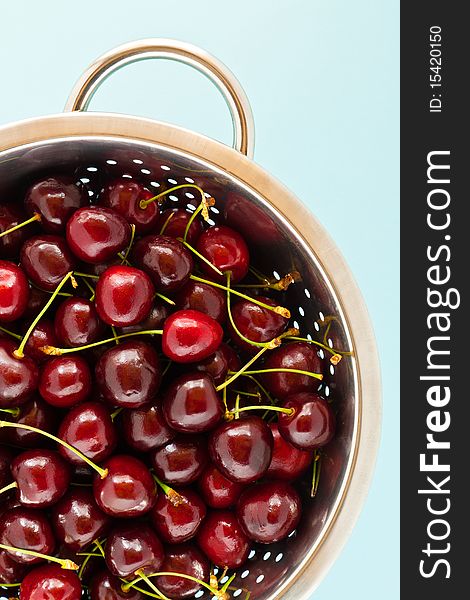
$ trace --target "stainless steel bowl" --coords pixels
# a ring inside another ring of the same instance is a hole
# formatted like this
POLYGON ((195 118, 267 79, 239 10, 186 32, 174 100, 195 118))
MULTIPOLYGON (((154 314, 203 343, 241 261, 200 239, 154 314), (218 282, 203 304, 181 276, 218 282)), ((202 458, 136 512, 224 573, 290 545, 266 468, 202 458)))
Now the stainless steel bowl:
MULTIPOLYGON (((244 598, 242 588, 249 589, 256 600, 302 600, 310 596, 336 558, 355 524, 369 487, 380 438, 381 410, 380 376, 374 336, 361 295, 341 254, 317 220, 293 194, 252 160, 254 138, 252 114, 246 95, 232 73, 220 62, 199 48, 173 40, 149 39, 121 46, 98 59, 78 81, 63 114, 27 120, 0 128, 0 197, 20 200, 22 191, 30 179, 52 170, 78 170, 81 177, 97 184, 102 176, 125 175, 138 178, 151 186, 164 179, 172 183, 197 182, 218 200, 210 215, 215 223, 224 220, 239 230, 249 242, 257 267, 281 276, 295 268, 303 278, 289 289, 289 307, 302 332, 315 337, 329 316, 335 316, 327 335, 334 347, 352 350, 354 356, 345 358, 336 368, 332 366, 323 383, 323 393, 331 397, 338 416, 338 435, 326 450, 318 494, 314 500, 306 499, 304 516, 295 534, 279 545, 256 548, 247 566, 237 574, 233 596, 244 598), (208 76, 220 89, 229 106, 234 124, 234 149, 196 133, 163 123, 131 116, 85 112, 93 93, 108 75, 125 64, 148 58, 165 58, 186 63, 208 76)), ((189 204, 192 200, 191 190, 181 190, 172 201, 189 204)))

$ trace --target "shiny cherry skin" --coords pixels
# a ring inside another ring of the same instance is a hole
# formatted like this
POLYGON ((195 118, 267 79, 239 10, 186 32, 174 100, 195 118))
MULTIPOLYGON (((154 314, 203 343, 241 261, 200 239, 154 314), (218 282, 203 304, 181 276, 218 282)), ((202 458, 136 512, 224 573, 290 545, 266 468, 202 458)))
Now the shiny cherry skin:
POLYGON ((191 280, 186 283, 184 287, 175 294, 174 299, 177 309, 182 310, 189 309, 196 310, 205 314, 217 321, 221 324, 225 323, 227 316, 227 308, 226 295, 220 290, 208 284, 191 280))
POLYGON ((127 592, 123 592, 122 589, 123 582, 108 571, 102 571, 94 577, 89 588, 91 600, 143 600, 148 597, 135 590, 132 588, 127 592))
POLYGON ((177 240, 168 236, 153 235, 144 237, 135 244, 131 252, 132 256, 131 261, 135 266, 145 271, 151 278, 157 290, 165 294, 175 292, 184 286, 193 270, 193 259, 188 250, 177 240))
MULTIPOLYGON (((0 255, 2 258, 13 259, 17 257, 21 248, 27 237, 31 235, 31 231, 32 223, 30 225, 19 229, 8 234, 0 238, 0 255)), ((24 222, 28 218, 25 214, 15 206, 10 204, 0 204, 0 234, 24 222)))
MULTIPOLYGON (((98 402, 90 401, 78 405, 70 409, 64 417, 59 427, 58 437, 78 450, 95 463, 100 463, 111 455, 117 444, 118 438, 115 426, 105 404, 98 402)), ((74 465, 82 465, 84 460, 61 445, 58 445, 58 450, 64 458, 74 465)))
MULTIPOLYGON (((320 358, 314 345, 303 342, 296 342, 283 345, 269 353, 266 360, 264 369, 272 369, 287 368, 301 370, 309 372, 318 373, 322 373, 322 363, 320 358)), ((289 395, 303 392, 316 391, 320 381, 306 375, 291 373, 273 372, 261 374, 261 379, 266 389, 276 397, 282 399, 289 395)))
POLYGON ((166 391, 163 402, 163 411, 165 419, 171 428, 182 433, 200 433, 210 431, 220 422, 224 414, 224 407, 221 399, 216 391, 213 381, 208 374, 193 372, 184 374, 174 379, 166 391))
POLYGON ((40 566, 29 572, 23 580, 20 589, 20 600, 53 600, 80 600, 82 597, 82 587, 81 582, 76 572, 62 569, 59 565, 54 565, 50 564, 40 566))
POLYGON ((97 283, 95 304, 99 317, 107 324, 120 327, 134 325, 140 322, 149 315, 152 305, 155 289, 149 276, 143 270, 123 265, 109 267, 100 277, 97 283))
POLYGON ((220 509, 224 509, 229 508, 235 505, 240 495, 244 488, 243 484, 234 482, 225 477, 215 465, 209 464, 202 474, 198 482, 199 490, 205 503, 211 508, 220 509))
POLYGON ((299 494, 289 483, 281 481, 271 481, 258 484, 247 489, 241 495, 237 505, 237 514, 238 520, 247 537, 256 542, 266 544, 277 542, 283 539, 296 529, 301 517, 302 506, 299 494))
POLYGON ((175 312, 164 323, 162 339, 162 349, 164 354, 174 362, 183 363, 197 362, 206 358, 214 353, 221 344, 223 336, 223 330, 219 323, 210 317, 198 311, 188 309, 175 312))
POLYGON ((108 261, 129 244, 131 232, 130 225, 121 215, 112 209, 94 206, 96 207, 84 207, 74 212, 72 216, 67 223, 66 232, 67 243, 75 256, 84 262, 94 264, 108 261))
POLYGON ((223 474, 232 481, 245 484, 252 483, 262 477, 266 472, 271 461, 273 444, 273 436, 267 424, 259 416, 248 416, 222 424, 210 434, 209 443, 209 451, 212 461, 223 474))
POLYGON ((229 370, 232 371, 238 371, 241 366, 240 360, 237 354, 231 347, 222 342, 214 354, 194 365, 195 369, 201 372, 206 373, 211 376, 215 384, 219 385, 224 382, 229 370))
POLYGON ((138 341, 129 341, 115 346, 105 351, 101 356, 95 368, 96 380, 100 390, 105 399, 113 405, 125 408, 138 408, 152 400, 159 388, 161 379, 161 368, 157 352, 150 344, 138 341))
MULTIPOLYGON (((233 320, 239 332, 245 337, 255 342, 267 342, 279 336, 284 330, 288 323, 288 319, 270 310, 246 300, 242 300, 233 305, 232 310, 232 314, 233 320)), ((241 338, 234 329, 230 322, 229 327, 233 342, 241 349, 253 354, 259 351, 259 347, 253 346, 241 338)), ((259 296, 258 299, 269 306, 276 306, 276 302, 269 298, 259 296)))
MULTIPOLYGON (((167 224, 164 231, 164 235, 174 238, 183 238, 185 233, 186 228, 192 213, 181 208, 174 207, 167 209, 162 212, 159 220, 158 227, 161 229, 172 213, 173 215, 167 224)), ((187 242, 193 246, 195 245, 203 230, 202 226, 199 219, 195 217, 188 231, 187 242)))
POLYGON ((121 426, 126 443, 134 450, 141 452, 148 452, 164 445, 176 437, 177 432, 170 428, 163 415, 160 401, 131 410, 129 409, 124 410, 120 417, 121 426))
POLYGON ((20 262, 22 267, 29 279, 33 284, 46 291, 53 292, 68 272, 73 270, 75 266, 75 260, 63 238, 53 235, 44 235, 32 236, 26 241, 21 250, 20 257, 20 262))
POLYGON ((196 481, 201 474, 208 460, 208 454, 205 439, 199 436, 181 435, 160 448, 156 449, 151 455, 152 464, 158 477, 165 482, 171 485, 188 485, 196 481))
POLYGON ((105 552, 105 559, 108 568, 113 575, 125 578, 134 577, 137 570, 142 569, 144 573, 149 574, 158 571, 162 564, 164 557, 164 551, 161 542, 152 528, 144 524, 132 524, 125 523, 115 527, 108 537, 105 552))
POLYGON ((20 406, 28 401, 38 387, 39 373, 37 366, 29 357, 25 356, 21 359, 15 357, 13 353, 17 348, 18 344, 9 339, 0 339, 0 408, 8 408, 20 406))
POLYGON ((29 285, 25 274, 22 269, 13 263, 5 260, 0 260, 0 323, 6 323, 17 320, 22 317, 27 307, 29 292, 29 285))
POLYGON ((163 541, 172 544, 188 541, 196 535, 197 531, 206 515, 206 507, 199 495, 190 489, 177 489, 179 497, 175 498, 171 495, 160 493, 156 503, 151 512, 151 516, 152 522, 157 533, 163 541))
MULTIPOLYGON (((210 571, 210 566, 209 562, 202 552, 196 546, 189 544, 181 544, 167 548, 165 554, 165 558, 161 567, 161 572, 169 572, 186 574, 200 581, 208 582, 210 571)), ((167 596, 176 600, 194 597, 194 594, 201 589, 201 585, 185 578, 174 576, 163 576, 158 578, 158 589, 167 596)))
POLYGON ((21 581, 26 573, 26 569, 25 565, 22 565, 17 562, 4 550, 0 548, 0 584, 12 584, 21 581))
POLYGON ((47 449, 30 449, 16 456, 12 462, 11 467, 12 478, 17 482, 19 498, 22 505, 32 508, 46 508, 56 503, 67 491, 70 481, 71 473, 69 465, 58 453, 47 449))
POLYGON ((25 348, 25 353, 38 364, 45 362, 49 357, 40 348, 44 346, 57 346, 57 340, 53 323, 50 319, 42 318, 37 324, 28 338, 25 348))
POLYGON ((139 207, 142 200, 148 200, 156 195, 139 182, 126 178, 122 178, 110 182, 104 187, 99 196, 99 204, 112 209, 124 217, 127 222, 135 225, 136 233, 140 235, 154 231, 159 219, 159 205, 158 201, 152 202, 144 208, 139 207))
POLYGON ((283 407, 295 410, 293 416, 280 412, 278 422, 279 432, 285 440, 299 449, 312 450, 319 448, 329 443, 334 436, 336 427, 336 421, 334 413, 327 401, 316 393, 304 392, 288 396, 283 403, 283 407))
POLYGON ((0 489, 11 482, 11 478, 10 465, 14 457, 13 450, 4 446, 0 446, 0 489))
POLYGON ((271 462, 265 476, 270 479, 281 480, 291 482, 300 478, 302 474, 306 471, 312 462, 313 456, 311 451, 301 450, 297 448, 288 442, 280 435, 277 423, 271 423, 269 426, 273 435, 274 442, 271 462))
MULTIPOLYGON (((41 511, 22 507, 8 510, 3 514, 0 523, 0 543, 9 546, 33 551, 47 555, 52 555, 55 548, 55 541, 52 529, 49 523, 48 517, 41 511)), ((14 551, 6 550, 7 554, 20 564, 31 565, 42 562, 43 559, 14 551)))
POLYGON ((54 321, 55 333, 57 339, 62 346, 69 347, 77 347, 90 344, 98 340, 101 335, 103 335, 105 327, 99 317, 94 303, 84 298, 72 297, 64 300, 58 307, 56 312, 54 321))
MULTIPOLYGON (((45 402, 37 395, 33 395, 33 397, 20 407, 18 416, 9 420, 16 423, 28 425, 43 431, 51 432, 55 430, 57 419, 57 411, 51 406, 45 402)), ((6 428, 3 433, 6 441, 11 444, 23 448, 35 448, 43 446, 48 443, 45 437, 35 432, 23 429, 6 428)))
POLYGON ((112 517, 121 518, 130 518, 139 517, 150 511, 155 504, 157 493, 154 480, 150 472, 143 462, 134 457, 125 455, 114 455, 101 466, 109 472, 103 479, 97 474, 94 480, 93 487, 95 500, 101 510, 112 517))
POLYGON ((234 513, 227 510, 216 510, 209 513, 200 528, 197 537, 197 541, 199 546, 212 563, 222 568, 236 569, 245 563, 248 558, 250 550, 250 541, 243 531, 234 513))
MULTIPOLYGON (((154 302, 147 317, 136 325, 126 326, 119 329, 119 333, 122 334, 140 331, 151 330, 161 330, 165 321, 168 317, 170 313, 168 305, 161 302, 154 302)), ((136 336, 140 339, 144 339, 144 336, 136 336)), ((148 335, 145 335, 145 340, 148 341, 148 335)))
POLYGON ((42 397, 45 401, 53 406, 60 408, 68 408, 77 404, 85 400, 89 395, 91 391, 91 373, 88 364, 81 356, 75 355, 53 357, 42 368, 39 381, 39 391, 42 397))
MULTIPOLYGON (((238 283, 247 275, 249 266, 250 258, 248 247, 242 236, 234 230, 226 226, 215 226, 204 231, 197 242, 196 249, 223 273, 231 272, 231 283, 238 283)), ((212 278, 225 283, 226 277, 217 275, 213 269, 202 260, 199 265, 203 271, 212 278)))
POLYGON ((107 533, 111 521, 110 517, 101 511, 94 500, 93 493, 87 488, 72 488, 52 509, 52 521, 57 541, 74 552, 80 552, 95 540, 100 538, 107 533))
POLYGON ((65 229, 67 221, 77 209, 88 204, 88 195, 85 186, 80 182, 76 182, 72 177, 62 176, 52 176, 36 182, 27 190, 25 197, 24 204, 30 216, 38 213, 41 217, 41 226, 47 233, 56 234, 62 233, 65 229))

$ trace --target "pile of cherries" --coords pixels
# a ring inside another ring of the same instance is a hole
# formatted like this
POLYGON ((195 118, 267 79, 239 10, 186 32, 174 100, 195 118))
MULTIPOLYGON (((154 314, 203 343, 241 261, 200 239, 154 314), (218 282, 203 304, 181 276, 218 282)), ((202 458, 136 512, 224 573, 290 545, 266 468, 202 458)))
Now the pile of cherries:
POLYGON ((226 572, 244 565, 254 544, 269 544, 288 537, 299 525, 303 502, 296 486, 335 432, 335 417, 330 403, 317 392, 327 360, 339 361, 341 355, 331 350, 326 359, 317 351, 322 344, 300 337, 299 331, 289 327, 289 312, 275 298, 288 300, 288 285, 296 280, 293 273, 278 281, 263 276, 251 265, 248 247, 240 233, 225 225, 211 227, 206 223, 213 200, 196 185, 184 185, 202 200, 193 212, 181 206, 164 207, 171 189, 162 187, 158 196, 133 179, 111 180, 91 200, 85 185, 69 176, 55 175, 36 181, 26 192, 23 204, 0 204, 0 587, 24 600, 78 600, 86 589, 90 600, 135 600, 150 597, 180 599, 190 597, 203 587, 217 598, 227 598, 233 576, 216 581, 213 566, 226 572))

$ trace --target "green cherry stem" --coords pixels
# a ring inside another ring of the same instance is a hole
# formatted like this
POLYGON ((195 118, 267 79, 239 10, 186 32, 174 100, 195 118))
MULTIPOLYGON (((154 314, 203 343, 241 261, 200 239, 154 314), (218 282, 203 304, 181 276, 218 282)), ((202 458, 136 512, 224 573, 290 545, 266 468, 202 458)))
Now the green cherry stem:
POLYGON ((119 407, 113 413, 112 412, 110 416, 112 420, 113 422, 119 414, 124 410, 123 407, 119 407))
POLYGON ((180 189, 186 188, 190 188, 195 189, 200 192, 202 197, 205 198, 203 190, 195 184, 191 184, 187 183, 188 184, 181 184, 173 187, 166 190, 149 199, 140 201, 139 206, 141 209, 145 209, 148 205, 154 202, 159 200, 165 196, 170 194, 180 189))
POLYGON ((290 285, 297 282, 301 279, 300 275, 296 270, 287 274, 279 280, 267 280, 261 279, 262 283, 256 284, 239 284, 235 287, 250 289, 270 289, 278 291, 283 291, 287 290, 290 285))
POLYGON ((167 596, 163 594, 147 576, 144 572, 143 569, 140 569, 134 573, 141 578, 150 588, 152 590, 158 594, 162 600, 170 600, 167 596))
POLYGON ((92 294, 90 298, 90 302, 93 302, 95 297, 95 291, 91 284, 89 282, 87 278, 83 277, 81 277, 82 282, 83 282, 92 294))
POLYGON ((0 327, 0 331, 6 334, 19 340, 22 340, 22 336, 11 331, 1 326, 0 327))
POLYGON ((18 486, 17 482, 15 481, 0 489, 0 495, 12 489, 16 489, 18 486))
POLYGON ((28 556, 32 556, 38 558, 44 559, 48 561, 54 562, 60 565, 62 569, 69 570, 78 570, 79 566, 72 561, 68 559, 61 559, 56 557, 45 555, 35 551, 29 550, 8 546, 9 545, 0 544, 0 549, 3 549, 9 552, 17 552, 28 556))
POLYGON ((121 265, 123 265, 129 261, 127 259, 133 244, 135 235, 136 228, 134 224, 130 224, 131 230, 131 234, 130 241, 125 253, 122 258, 121 263, 121 265))
POLYGON ((163 482, 153 473, 153 477, 155 481, 161 488, 169 500, 174 506, 178 506, 187 503, 185 499, 177 492, 172 488, 163 482))
POLYGON ((295 409, 291 408, 284 408, 276 406, 262 405, 256 405, 258 406, 238 407, 230 411, 226 411, 225 418, 228 422, 229 421, 233 420, 239 413, 251 410, 258 410, 273 411, 283 413, 289 416, 293 416, 295 413, 295 409))
POLYGON ((111 326, 111 330, 113 334, 113 337, 117 346, 120 342, 119 341, 118 335, 116 329, 112 324, 111 326))
POLYGON ((12 415, 13 418, 17 418, 19 416, 20 412, 20 408, 17 407, 15 408, 8 409, 0 408, 0 412, 8 413, 8 414, 12 415))
MULTIPOLYGON (((207 583, 192 576, 183 573, 169 572, 156 572, 158 573, 153 573, 146 576, 149 580, 151 578, 164 576, 169 577, 180 577, 194 582, 204 587, 212 594, 217 598, 222 598, 222 593, 226 593, 221 590, 218 590, 211 586, 207 583)), ((122 591, 127 592, 136 585, 139 581, 143 580, 142 573, 138 571, 135 573, 139 576, 134 580, 122 586, 122 591)))
POLYGON ((308 343, 313 344, 323 349, 332 354, 331 360, 334 364, 338 364, 340 361, 342 356, 349 356, 353 355, 353 351, 346 351, 338 350, 334 348, 330 348, 330 347, 318 341, 307 338, 295 336, 287 336, 287 339, 298 341, 303 341, 308 343), (339 359, 336 359, 334 363, 332 359, 336 356, 334 355, 339 355, 339 359))
POLYGON ((320 479, 322 460, 322 456, 319 450, 315 450, 314 453, 313 467, 312 480, 311 491, 310 495, 313 499, 316 496, 320 479))
POLYGON ((160 231, 159 235, 164 235, 164 233, 168 225, 175 214, 174 212, 170 212, 169 216, 166 219, 160 231))
POLYGON ((204 262, 218 274, 218 275, 223 276, 223 273, 212 263, 192 246, 182 238, 178 237, 177 239, 190 251, 194 254, 201 260, 204 262))
POLYGON ((257 360, 269 349, 268 346, 264 346, 255 356, 238 371, 234 372, 228 372, 232 376, 223 383, 216 387, 216 391, 218 392, 224 389, 229 385, 241 375, 245 373, 248 368, 257 360))
POLYGON ((98 280, 99 278, 99 276, 91 274, 75 271, 74 270, 74 275, 81 277, 94 279, 98 280))
POLYGON ((187 223, 184 234, 183 238, 185 242, 186 242, 190 227, 198 214, 202 212, 202 216, 206 222, 209 220, 209 214, 208 209, 210 206, 214 206, 215 202, 214 198, 206 198, 202 190, 200 190, 202 193, 202 198, 201 202, 197 208, 193 213, 187 223))
POLYGON ((315 373, 296 369, 286 368, 275 368, 273 369, 263 369, 252 371, 245 371, 242 373, 238 372, 228 371, 229 374, 234 374, 234 375, 238 373, 248 375, 253 375, 265 373, 272 373, 270 372, 279 373, 279 372, 286 373, 293 373, 305 375, 314 378, 321 380, 323 379, 323 375, 319 373, 315 373))
POLYGON ((41 216, 39 213, 35 213, 34 216, 27 220, 15 226, 0 233, 0 238, 1 238, 33 222, 39 221, 41 220, 41 216))
POLYGON ((161 299, 165 302, 173 306, 175 306, 175 302, 166 296, 158 292, 156 292, 154 296, 155 297, 157 297, 161 299))

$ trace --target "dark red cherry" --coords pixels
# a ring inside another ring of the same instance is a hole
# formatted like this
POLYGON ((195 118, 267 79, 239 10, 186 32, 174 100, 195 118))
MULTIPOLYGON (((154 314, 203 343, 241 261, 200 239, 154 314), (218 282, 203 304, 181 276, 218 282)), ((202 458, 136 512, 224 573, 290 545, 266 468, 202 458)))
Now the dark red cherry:
POLYGON ((56 336, 62 346, 69 347, 77 347, 90 344, 94 342, 103 334, 105 326, 100 320, 94 304, 88 300, 83 298, 73 297, 71 298, 66 298, 58 307, 55 317, 54 324, 56 336))
POLYGON ((149 276, 142 270, 122 265, 109 267, 100 277, 96 286, 96 307, 99 317, 107 324, 120 327, 134 325, 140 322, 149 315, 155 290, 149 276))
POLYGON ((165 394, 163 404, 163 411, 166 421, 174 430, 186 433, 198 433, 212 430, 221 420, 224 413, 224 407, 221 399, 217 393, 210 375, 194 372, 184 374, 173 380, 165 394))
MULTIPOLYGON (((71 445, 95 463, 100 463, 111 455, 117 444, 117 433, 110 415, 105 404, 98 402, 86 402, 74 407, 66 414, 61 423, 58 432, 59 438, 71 445)), ((83 464, 83 459, 59 444, 58 450, 70 463, 77 465, 83 464)))
MULTIPOLYGON (((207 582, 209 578, 210 569, 210 565, 207 559, 204 555, 197 547, 190 544, 182 544, 166 548, 165 558, 161 567, 161 572, 168 572, 186 574, 200 581, 207 582)), ((172 576, 163 576, 158 578, 157 585, 159 590, 167 596, 176 600, 194 597, 194 594, 201 589, 201 585, 194 581, 182 577, 172 576)))
POLYGON ((135 244, 132 253, 132 263, 146 272, 151 278, 157 290, 163 293, 167 293, 174 292, 181 288, 188 280, 193 268, 193 262, 190 252, 177 240, 167 236, 163 236, 154 235, 144 237, 135 244))
POLYGON ((161 480, 171 485, 187 485, 197 480, 201 474, 208 460, 208 455, 206 445, 204 438, 197 436, 181 435, 160 448, 156 449, 151 456, 152 463, 156 474, 161 480))
POLYGON ((67 222, 75 210, 87 204, 88 204, 88 194, 84 185, 80 182, 76 182, 73 178, 64 176, 54 176, 39 181, 33 184, 27 191, 25 197, 24 204, 28 212, 31 216, 37 213, 41 216, 41 225, 43 229, 49 233, 57 234, 64 231, 67 222))
POLYGON ((74 488, 52 508, 52 521, 56 537, 59 543, 64 545, 74 552, 80 552, 95 540, 106 534, 111 521, 110 517, 101 511, 94 500, 93 493, 87 488, 74 488))
POLYGON ((129 518, 138 517, 150 511, 155 503, 157 494, 154 480, 150 472, 143 462, 134 457, 123 455, 115 455, 103 464, 103 468, 108 469, 108 474, 103 478, 96 474, 93 486, 95 499, 98 505, 105 513, 118 518, 129 518))
POLYGON ((31 321, 36 318, 39 313, 44 307, 50 298, 50 294, 33 286, 30 286, 27 307, 22 319, 31 321))
POLYGON ((27 402, 37 388, 39 376, 38 369, 35 363, 29 358, 25 356, 21 359, 15 357, 13 353, 17 348, 18 344, 9 339, 0 339, 0 408, 18 407, 27 402))
POLYGON ((159 205, 157 201, 149 203, 144 209, 140 207, 140 202, 151 198, 156 195, 141 184, 133 180, 127 178, 123 178, 111 182, 106 185, 101 192, 99 198, 99 204, 114 210, 124 217, 127 222, 136 226, 136 233, 141 234, 148 233, 156 229, 156 225, 159 218, 159 205))
POLYGON ((219 323, 207 315, 194 310, 181 310, 172 314, 164 323, 162 339, 162 350, 167 357, 176 362, 181 363, 197 362, 206 358, 214 353, 220 345, 223 337, 223 330, 219 323))
MULTIPOLYGON (((55 547, 55 541, 51 527, 47 516, 41 511, 28 508, 20 508, 9 509, 2 516, 0 523, 0 543, 7 546, 29 550, 47 555, 53 554, 55 547)), ((6 550, 7 554, 20 564, 32 565, 41 562, 43 559, 15 551, 6 550)))
POLYGON ((126 443, 133 449, 143 453, 160 447, 166 444, 176 436, 176 432, 169 427, 163 415, 160 401, 150 405, 145 405, 139 408, 131 410, 129 409, 124 410, 120 417, 122 429, 126 443))
POLYGON ((232 348, 225 343, 221 343, 219 347, 214 354, 194 365, 197 370, 210 375, 217 386, 224 382, 229 370, 232 371, 238 371, 241 366, 238 356, 232 348))
MULTIPOLYGON (((185 233, 186 228, 192 213, 181 208, 175 208, 169 208, 162 212, 158 223, 158 227, 161 229, 172 213, 173 215, 167 224, 164 231, 164 235, 174 238, 183 238, 185 233)), ((188 243, 194 246, 203 230, 200 220, 196 217, 193 221, 190 227, 186 238, 188 243)))
POLYGON ((122 524, 117 526, 108 537, 105 552, 105 559, 109 570, 116 576, 125 578, 130 576, 135 577, 135 572, 140 569, 148 575, 159 570, 164 558, 164 553, 162 545, 156 534, 148 525, 141 524, 122 524))
POLYGON ((230 226, 242 232, 245 240, 256 248, 265 249, 272 252, 273 249, 282 245, 284 238, 280 228, 266 210, 261 206, 255 205, 252 200, 234 191, 229 191, 226 196, 224 211, 225 222, 230 226))
POLYGON ((254 482, 265 474, 271 461, 273 444, 273 436, 267 424, 259 416, 249 416, 224 423, 210 434, 209 443, 209 452, 212 460, 221 472, 232 481, 245 484, 254 482))
MULTIPOLYGON (((248 247, 240 234, 231 228, 224 226, 216 226, 208 229, 202 233, 197 243, 196 249, 223 273, 231 272, 231 283, 236 283, 243 279, 248 272, 250 259, 248 247)), ((201 260, 200 264, 200 268, 212 278, 219 280, 225 283, 226 278, 218 276, 210 266, 201 260)))
POLYGON ((246 535, 254 541, 265 544, 277 542, 288 536, 297 526, 300 520, 302 508, 300 496, 297 492, 289 483, 280 481, 272 481, 258 484, 247 489, 241 495, 237 505, 237 514, 238 520, 246 535))
POLYGON ((249 540, 243 531, 234 513, 227 510, 222 510, 210 512, 201 526, 197 536, 197 541, 200 547, 212 563, 222 568, 236 569, 246 562, 250 549, 250 544, 249 540))
POLYGON ((75 265, 75 260, 63 238, 53 235, 39 235, 30 238, 26 241, 21 250, 20 257, 21 266, 32 283, 46 291, 54 291, 58 285, 69 271, 72 271, 75 265))
POLYGON ((270 465, 266 474, 267 478, 291 482, 299 478, 308 468, 312 462, 313 456, 312 451, 302 450, 298 449, 288 442, 280 435, 277 423, 271 423, 269 426, 273 435, 274 443, 272 457, 270 465))
POLYGON ((13 263, 5 260, 0 260, 0 323, 7 323, 18 319, 22 317, 27 307, 29 292, 29 285, 23 270, 13 263))
POLYGON ((14 454, 12 450, 4 446, 0 446, 0 489, 11 482, 11 477, 10 466, 12 461, 14 457, 14 454))
POLYGON ((36 325, 29 336, 25 348, 25 353, 37 363, 39 364, 45 362, 49 357, 40 348, 44 346, 57 346, 57 340, 53 323, 49 319, 43 318, 36 325))
POLYGON ((76 572, 62 569, 59 565, 53 565, 51 564, 38 567, 28 573, 21 583, 20 592, 20 600, 80 600, 82 596, 82 587, 81 582, 76 572))
POLYGON ((158 390, 161 379, 161 371, 159 358, 154 348, 147 343, 138 341, 123 342, 107 350, 103 353, 96 366, 96 379, 100 390, 105 399, 113 405, 126 408, 137 408, 152 400, 158 390))
POLYGON ((89 588, 91 600, 143 600, 148 597, 135 590, 132 588, 127 592, 122 591, 122 587, 123 583, 120 578, 114 576, 107 571, 102 571, 94 577, 89 588))
POLYGON ((17 482, 19 498, 22 505, 32 508, 44 508, 54 505, 66 492, 70 482, 70 467, 58 453, 47 449, 30 449, 16 456, 11 465, 12 478, 17 482))
POLYGON ((177 308, 181 310, 190 309, 202 312, 222 324, 226 321, 227 315, 227 310, 226 295, 220 290, 205 283, 190 280, 185 285, 174 297, 177 308))
POLYGON ((131 231, 129 224, 120 214, 111 209, 96 206, 81 208, 74 213, 67 223, 66 232, 67 242, 74 255, 84 262, 95 264, 108 261, 129 244, 131 231))
MULTIPOLYGON (((119 329, 119 333, 122 334, 140 331, 151 330, 158 330, 163 328, 163 324, 170 314, 168 305, 160 302, 154 302, 147 317, 138 324, 136 325, 126 326, 119 329)), ((141 340, 145 336, 136 336, 141 340)), ((145 338, 148 342, 148 337, 146 334, 145 338)))
POLYGON ((14 560, 4 549, 0 549, 0 588, 2 583, 5 584, 11 584, 20 582, 26 573, 26 569, 25 565, 20 564, 14 560))
POLYGON ((85 400, 89 395, 91 391, 91 373, 88 364, 82 357, 76 355, 52 357, 42 368, 39 383, 39 391, 43 399, 53 406, 61 408, 68 408, 85 400))
MULTIPOLYGON (((46 403, 38 396, 35 395, 19 408, 19 415, 13 419, 8 419, 16 423, 28 425, 36 428, 42 431, 51 432, 55 430, 57 419, 57 412, 53 407, 46 403)), ((35 432, 23 429, 6 428, 3 433, 8 443, 24 448, 35 448, 43 446, 47 441, 45 437, 35 432)))
POLYGON ((190 489, 183 489, 177 491, 178 496, 168 495, 160 493, 156 503, 151 513, 152 522, 157 533, 163 541, 171 544, 184 542, 194 537, 201 523, 206 515, 206 508, 202 500, 195 492, 190 489))
POLYGON ((229 508, 235 505, 244 487, 242 484, 231 481, 223 475, 215 465, 209 464, 202 474, 198 482, 199 489, 206 504, 212 508, 220 509, 229 508))
MULTIPOLYGON (((31 233, 32 224, 12 232, 0 238, 0 257, 9 259, 16 258, 19 253, 21 247, 31 233)), ((8 204, 0 204, 0 234, 24 222, 28 218, 16 206, 8 204)))
MULTIPOLYGON (((287 368, 301 370, 316 373, 321 373, 322 369, 322 364, 315 347, 311 344, 304 342, 295 342, 283 345, 268 354, 264 369, 272 369, 287 368)), ((294 373, 271 372, 262 374, 261 379, 267 390, 277 397, 282 399, 289 395, 301 392, 314 391, 318 388, 319 380, 305 375, 294 373)))
POLYGON ((324 446, 334 437, 336 426, 336 420, 333 412, 327 401, 316 393, 304 392, 288 396, 284 402, 283 407, 295 410, 293 415, 279 413, 278 425, 280 434, 290 443, 298 448, 305 450, 312 450, 324 446))

